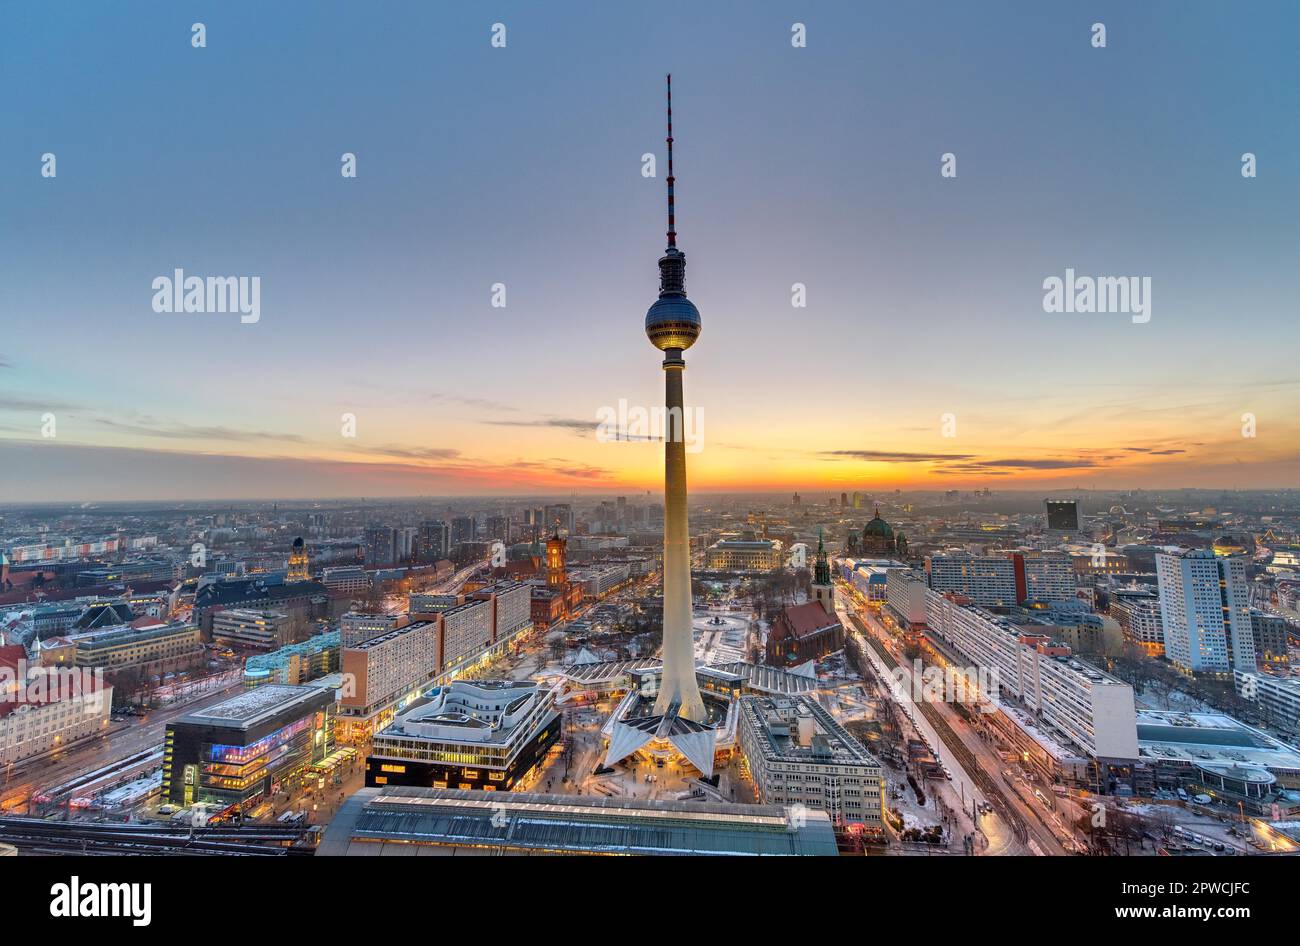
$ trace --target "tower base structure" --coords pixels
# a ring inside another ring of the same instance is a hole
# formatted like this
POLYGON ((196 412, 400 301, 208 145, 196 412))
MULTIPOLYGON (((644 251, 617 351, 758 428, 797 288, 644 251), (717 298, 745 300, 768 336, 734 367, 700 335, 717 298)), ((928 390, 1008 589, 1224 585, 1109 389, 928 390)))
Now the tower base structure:
POLYGON ((673 700, 665 713, 658 710, 657 697, 662 695, 659 672, 644 676, 640 687, 633 687, 617 708, 604 729, 609 742, 603 765, 610 767, 637 754, 658 760, 678 758, 689 763, 707 779, 713 777, 715 756, 719 750, 727 751, 735 743, 735 727, 738 719, 735 701, 728 696, 708 691, 701 696, 700 718, 690 718, 681 712, 681 704, 673 700))

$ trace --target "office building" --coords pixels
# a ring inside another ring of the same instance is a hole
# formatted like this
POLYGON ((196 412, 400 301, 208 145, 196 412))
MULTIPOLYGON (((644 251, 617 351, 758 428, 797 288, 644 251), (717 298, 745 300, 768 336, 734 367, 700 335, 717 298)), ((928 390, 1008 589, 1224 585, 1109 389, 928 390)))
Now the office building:
POLYGON ((477 536, 476 520, 471 516, 460 516, 452 519, 450 526, 450 543, 453 548, 462 544, 474 541, 477 536))
POLYGON ((705 567, 710 570, 727 571, 746 571, 750 572, 769 571, 780 567, 782 563, 782 544, 774 540, 758 539, 723 539, 713 544, 706 550, 705 567))
POLYGON ((1254 704, 1263 722, 1293 739, 1300 734, 1300 677, 1236 670, 1234 674, 1234 686, 1238 695, 1254 704))
POLYGON ((248 691, 214 706, 194 712, 168 724, 163 753, 163 796, 170 804, 188 806, 198 802, 247 809, 276 790, 287 791, 296 780, 333 751, 334 690, 328 688, 269 684, 248 691))
POLYGON ((368 593, 370 589, 370 581, 363 566, 357 565, 325 568, 322 572, 321 583, 329 592, 360 596, 368 593))
POLYGON ((262 611, 247 609, 229 609, 213 614, 212 639, 214 644, 235 649, 248 649, 268 651, 276 650, 293 642, 293 627, 286 613, 274 611, 262 611))
POLYGON ((889 611, 904 631, 924 628, 926 620, 926 595, 928 587, 923 573, 900 567, 886 569, 886 595, 889 611))
POLYGON ((147 673, 163 673, 189 668, 203 661, 205 657, 200 631, 194 624, 170 623, 145 616, 130 623, 47 639, 40 644, 40 663, 46 666, 72 666, 80 668, 98 668, 113 672, 135 669, 147 673))
POLYGON ((341 699, 339 711, 340 739, 350 742, 368 737, 388 723, 398 705, 414 699, 439 675, 441 656, 440 621, 415 621, 342 650, 341 669, 351 686, 341 699))
POLYGON ((441 520, 428 520, 421 523, 419 530, 418 547, 418 557, 421 562, 432 563, 448 557, 451 551, 451 530, 447 523, 441 520))
POLYGON ((335 619, 346 610, 346 601, 332 596, 328 586, 313 580, 288 583, 260 577, 200 582, 195 594, 193 618, 204 633, 210 635, 215 614, 228 609, 269 610, 284 613, 290 621, 292 639, 297 640, 306 637, 311 621, 335 619))
POLYGON ((531 629, 531 598, 532 586, 522 581, 502 580, 475 590, 468 596, 468 600, 482 600, 490 603, 492 607, 492 630, 490 638, 493 643, 505 641, 531 629))
POLYGON ((373 568, 392 566, 399 561, 398 531, 390 526, 373 525, 365 529, 363 537, 365 552, 365 564, 373 568))
POLYGON ((886 782, 881 764, 811 696, 747 696, 740 699, 740 744, 760 803, 794 806, 825 812, 834 826, 861 825, 874 832, 882 833, 886 782))
POLYGON ((1073 601, 1076 597, 1076 577, 1071 556, 1067 553, 1058 551, 1037 551, 1022 553, 1011 553, 1010 557, 1016 569, 1017 591, 1017 600, 1041 602, 1073 601))

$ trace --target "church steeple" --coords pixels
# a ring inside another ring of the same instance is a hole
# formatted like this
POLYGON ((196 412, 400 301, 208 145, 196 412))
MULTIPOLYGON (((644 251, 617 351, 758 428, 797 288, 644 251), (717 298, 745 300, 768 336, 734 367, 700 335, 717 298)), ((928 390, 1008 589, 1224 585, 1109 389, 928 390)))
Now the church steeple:
POLYGON ((819 539, 814 571, 814 582, 819 585, 831 585, 830 571, 824 544, 824 539, 821 528, 819 526, 819 539))
POLYGON ((819 527, 819 538, 813 578, 810 588, 812 600, 821 603, 828 615, 833 615, 835 611, 834 604, 834 587, 821 529, 819 527))

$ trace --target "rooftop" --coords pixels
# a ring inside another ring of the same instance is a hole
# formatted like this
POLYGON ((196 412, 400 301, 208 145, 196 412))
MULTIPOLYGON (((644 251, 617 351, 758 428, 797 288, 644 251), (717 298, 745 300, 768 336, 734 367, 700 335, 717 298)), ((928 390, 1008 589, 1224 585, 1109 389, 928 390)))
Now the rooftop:
POLYGON ((1140 757, 1149 760, 1191 764, 1201 766, 1249 766, 1300 773, 1300 750, 1226 715, 1140 710, 1137 714, 1137 731, 1140 757))
POLYGON ((237 726, 248 728, 255 723, 312 698, 318 698, 326 691, 316 686, 297 686, 278 684, 264 684, 218 704, 183 716, 178 722, 200 725, 237 726))
POLYGON ((878 766, 879 762, 813 698, 807 696, 789 697, 752 696, 741 699, 741 713, 752 729, 761 735, 764 755, 773 761, 866 766, 878 766), (806 741, 800 738, 801 719, 808 728, 806 741))
POLYGON ((807 811, 806 823, 792 822, 784 808, 776 806, 515 793, 499 793, 411 788, 370 789, 358 791, 344 806, 327 829, 318 851, 320 855, 412 854, 451 854, 454 848, 501 848, 513 853, 599 853, 651 855, 836 855, 837 849, 833 829, 825 811, 807 811))

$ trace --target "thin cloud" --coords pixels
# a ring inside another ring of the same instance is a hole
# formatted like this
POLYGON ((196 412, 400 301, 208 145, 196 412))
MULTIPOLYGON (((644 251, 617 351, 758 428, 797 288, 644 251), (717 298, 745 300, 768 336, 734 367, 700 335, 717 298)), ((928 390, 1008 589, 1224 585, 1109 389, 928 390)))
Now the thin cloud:
POLYGON ((196 426, 181 424, 152 425, 144 423, 126 423, 106 418, 97 418, 92 422, 108 428, 156 438, 183 440, 217 440, 237 442, 251 442, 268 441, 302 443, 308 442, 301 435, 257 430, 243 430, 221 426, 196 426))
POLYGON ((821 456, 836 459, 854 459, 890 463, 906 463, 969 460, 975 459, 975 455, 967 454, 951 454, 870 450, 831 450, 819 452, 821 456))

